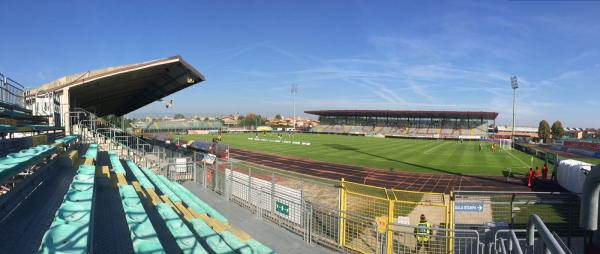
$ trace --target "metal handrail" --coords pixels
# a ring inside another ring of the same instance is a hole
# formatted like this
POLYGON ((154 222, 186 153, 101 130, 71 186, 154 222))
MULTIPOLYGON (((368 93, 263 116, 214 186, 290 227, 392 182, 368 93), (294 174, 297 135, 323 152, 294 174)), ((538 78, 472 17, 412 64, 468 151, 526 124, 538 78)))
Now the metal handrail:
POLYGON ((5 103, 10 104, 16 105, 22 108, 25 108, 25 100, 24 102, 25 94, 25 87, 16 81, 7 76, 0 74, 0 101, 5 103))
POLYGON ((556 239, 549 230, 537 214, 534 214, 530 216, 529 222, 527 228, 527 248, 533 247, 535 239, 534 236, 534 230, 537 228, 540 236, 544 243, 543 249, 545 251, 549 249, 552 253, 559 254, 567 254, 562 248, 556 239))
POLYGON ((557 233, 551 233, 541 219, 536 213, 530 216, 527 229, 507 229, 499 230, 495 233, 494 242, 496 252, 500 251, 500 253, 512 253, 513 250, 519 254, 524 254, 523 250, 516 235, 516 232, 526 232, 526 244, 525 248, 528 253, 533 253, 533 249, 535 244, 535 234, 537 231, 543 243, 542 249, 543 253, 548 253, 548 252, 556 254, 567 254, 571 253, 561 240, 559 241, 557 233), (509 239, 499 238, 497 234, 509 232, 509 239), (507 249, 505 245, 507 241, 509 245, 507 249), (513 249, 513 245, 516 247, 513 249))

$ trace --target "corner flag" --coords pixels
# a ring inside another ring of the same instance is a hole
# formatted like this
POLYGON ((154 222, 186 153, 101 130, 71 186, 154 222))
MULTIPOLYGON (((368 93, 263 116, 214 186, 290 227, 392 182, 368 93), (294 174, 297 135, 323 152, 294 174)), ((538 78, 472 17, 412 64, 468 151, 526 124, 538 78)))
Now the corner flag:
POLYGON ((533 163, 534 159, 532 155, 531 157, 531 167, 533 167, 533 163))

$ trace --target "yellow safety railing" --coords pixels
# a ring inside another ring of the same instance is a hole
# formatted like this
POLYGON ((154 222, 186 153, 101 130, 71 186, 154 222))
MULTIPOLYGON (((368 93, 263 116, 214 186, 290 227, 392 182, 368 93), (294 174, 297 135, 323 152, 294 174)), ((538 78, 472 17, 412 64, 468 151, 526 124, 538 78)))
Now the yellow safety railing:
MULTIPOLYGON (((443 193, 409 191, 390 189, 345 181, 342 177, 340 186, 339 209, 339 246, 361 253, 371 253, 379 248, 380 238, 374 239, 373 235, 385 234, 385 253, 392 253, 394 244, 393 233, 394 228, 387 225, 395 223, 406 223, 416 225, 421 214, 426 215, 429 222, 440 227, 443 223, 445 228, 451 228, 451 217, 450 204, 443 193), (377 229, 378 233, 370 232, 366 224, 353 223, 349 224, 348 214, 354 214, 363 218, 370 218, 378 224, 377 229)), ((445 244, 449 253, 451 253, 452 242, 448 239, 445 244)), ((446 232, 447 240, 450 233, 446 232)), ((405 236, 410 234, 401 234, 405 236)))

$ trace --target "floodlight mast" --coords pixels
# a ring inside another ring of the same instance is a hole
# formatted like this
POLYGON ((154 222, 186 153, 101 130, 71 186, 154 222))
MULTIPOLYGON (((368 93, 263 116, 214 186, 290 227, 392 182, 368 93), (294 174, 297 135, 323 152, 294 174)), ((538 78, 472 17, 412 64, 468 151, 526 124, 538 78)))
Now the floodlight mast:
POLYGON ((511 86, 513 90, 513 106, 512 125, 512 133, 511 137, 512 145, 514 148, 515 140, 515 114, 516 94, 516 90, 518 87, 518 83, 517 76, 513 76, 512 78, 511 76, 511 86))
POLYGON ((292 84, 291 87, 291 92, 293 99, 293 130, 297 129, 296 128, 296 106, 295 99, 296 95, 298 92, 298 85, 296 84, 292 84))

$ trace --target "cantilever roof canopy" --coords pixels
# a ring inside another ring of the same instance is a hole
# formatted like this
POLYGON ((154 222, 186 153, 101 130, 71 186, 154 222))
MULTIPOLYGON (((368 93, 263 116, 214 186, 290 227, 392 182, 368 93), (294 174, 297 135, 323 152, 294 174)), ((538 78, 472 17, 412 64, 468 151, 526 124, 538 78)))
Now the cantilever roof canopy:
POLYGON ((481 118, 491 120, 495 120, 498 115, 498 112, 481 112, 459 111, 427 111, 405 110, 317 110, 313 111, 306 111, 304 113, 322 116, 346 116, 369 117, 400 117, 423 118, 468 118, 472 119, 477 118, 481 118))
POLYGON ((115 115, 120 116, 136 110, 150 103, 205 80, 204 76, 179 56, 175 56, 146 62, 112 67, 79 73, 67 76, 46 84, 29 92, 27 96, 33 96, 40 91, 53 91, 68 90, 70 108, 83 108, 91 112, 95 112, 98 116, 115 115))

